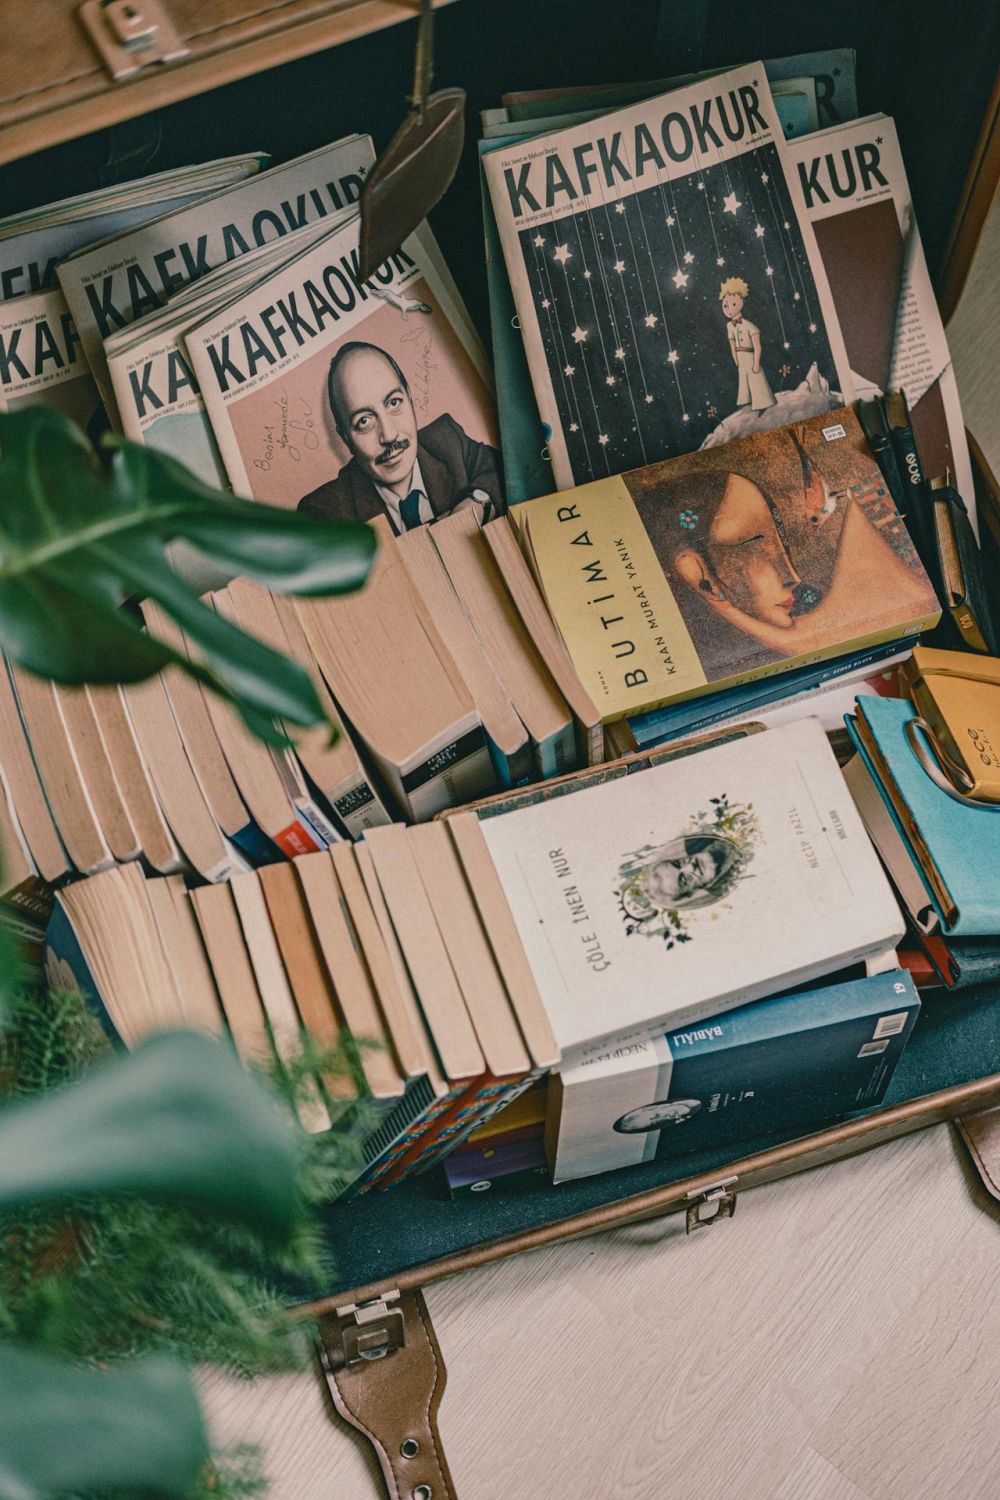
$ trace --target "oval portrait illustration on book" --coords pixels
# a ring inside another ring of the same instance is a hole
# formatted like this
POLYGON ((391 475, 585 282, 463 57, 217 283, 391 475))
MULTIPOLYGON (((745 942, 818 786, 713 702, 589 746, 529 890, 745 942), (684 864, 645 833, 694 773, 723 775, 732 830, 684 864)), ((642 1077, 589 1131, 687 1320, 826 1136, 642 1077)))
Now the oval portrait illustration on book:
POLYGON ((875 464, 850 441, 844 423, 819 421, 761 434, 725 460, 719 450, 706 450, 665 466, 628 474, 625 479, 709 681, 785 658, 800 657, 857 634, 859 617, 864 616, 872 633, 882 626, 881 612, 891 604, 894 621, 906 614, 917 619, 934 608, 933 594, 916 552, 875 464))
POLYGON ((696 1099, 658 1100, 635 1108, 620 1116, 613 1124, 613 1129, 620 1134, 636 1134, 662 1130, 670 1126, 683 1125, 699 1113, 702 1107, 701 1101, 696 1099))
POLYGON ((627 935, 639 934, 663 938, 667 948, 691 941, 690 914, 723 901, 745 875, 759 837, 759 826, 751 805, 731 803, 724 794, 711 799, 712 813, 697 813, 685 831, 659 845, 646 845, 627 856, 620 866, 616 892, 627 935))

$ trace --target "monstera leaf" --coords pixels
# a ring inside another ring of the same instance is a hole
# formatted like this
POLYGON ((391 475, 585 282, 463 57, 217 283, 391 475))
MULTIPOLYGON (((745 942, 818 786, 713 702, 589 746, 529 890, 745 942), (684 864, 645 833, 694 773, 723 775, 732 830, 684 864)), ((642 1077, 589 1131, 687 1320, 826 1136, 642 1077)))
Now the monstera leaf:
POLYGON ((27 670, 64 683, 136 682, 174 661, 235 703, 254 732, 281 744, 274 718, 305 726, 323 722, 324 714, 307 673, 299 666, 247 636, 198 600, 168 564, 167 543, 181 537, 217 568, 244 574, 283 593, 322 595, 355 589, 364 582, 376 548, 373 531, 361 523, 320 521, 297 512, 240 500, 208 487, 169 457, 127 442, 117 443, 108 469, 103 468, 83 434, 62 414, 39 407, 0 415, 0 647, 27 670), (146 633, 121 603, 125 598, 154 597, 184 628, 198 658, 193 663, 146 633))
POLYGON ((108 1371, 81 1369, 25 1348, 0 1345, 0 1500, 43 1500, 86 1492, 141 1494, 161 1500, 181 1500, 190 1495, 209 1454, 202 1414, 190 1380, 180 1363, 164 1358, 148 1358, 108 1371))
POLYGON ((154 1036, 125 1057, 116 1058, 67 1089, 5 1108, 0 1114, 0 1217, 26 1207, 110 1192, 139 1194, 165 1202, 184 1203, 244 1223, 259 1235, 278 1240, 288 1235, 300 1211, 295 1184, 299 1145, 278 1105, 242 1067, 227 1043, 195 1032, 179 1031, 154 1036))

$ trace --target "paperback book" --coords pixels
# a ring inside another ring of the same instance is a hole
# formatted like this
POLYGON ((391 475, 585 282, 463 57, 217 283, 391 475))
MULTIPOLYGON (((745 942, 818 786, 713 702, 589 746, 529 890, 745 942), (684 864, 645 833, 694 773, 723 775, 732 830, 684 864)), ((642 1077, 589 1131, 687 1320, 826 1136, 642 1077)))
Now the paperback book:
POLYGON ((845 409, 527 503, 516 511, 521 532, 549 607, 587 690, 607 721, 918 634, 938 622, 940 606, 852 409, 845 409))
POLYGON ((808 216, 814 230, 842 330, 858 398, 899 390, 905 393, 923 466, 930 477, 942 476, 950 469, 954 484, 974 516, 975 501, 969 452, 949 347, 926 263, 894 120, 881 114, 835 126, 795 142, 788 150, 797 167, 808 216))
POLYGON ((894 946, 903 932, 903 919, 820 725, 808 720, 717 747, 603 785, 473 824, 490 856, 566 1066, 608 1046, 638 1041, 811 980, 894 946))
POLYGON ((365 282, 358 275, 358 221, 354 218, 276 270, 186 335, 186 345, 231 485, 238 494, 304 510, 319 517, 367 520, 386 515, 397 533, 466 505, 487 518, 503 509, 492 398, 486 362, 422 238, 414 234, 365 282))
POLYGON ((372 152, 368 136, 354 135, 216 193, 77 251, 59 264, 57 273, 109 416, 117 413, 102 340, 165 303, 172 291, 258 246, 336 211, 357 198, 372 152))
POLYGON ((0 220, 0 303, 59 286, 55 269, 58 262, 88 245, 122 234, 152 217, 174 212, 195 199, 226 188, 256 173, 268 163, 268 156, 254 152, 170 170, 102 188, 17 213, 0 220))
POLYGON ((61 291, 53 289, 34 293, 0 304, 0 411, 15 411, 25 406, 44 405, 60 411, 95 436, 103 419, 100 397, 80 345, 73 320, 61 291))
POLYGON ((651 1040, 615 1048, 551 1079, 546 1127, 547 1154, 555 1183, 708 1147, 813 1124, 880 1104, 919 1013, 920 1002, 910 974, 897 969, 747 1005, 651 1040))
POLYGON ((487 153, 484 165, 542 421, 551 432, 550 453, 559 489, 814 414, 853 398, 848 363, 825 276, 762 64, 754 63, 566 129, 487 153))

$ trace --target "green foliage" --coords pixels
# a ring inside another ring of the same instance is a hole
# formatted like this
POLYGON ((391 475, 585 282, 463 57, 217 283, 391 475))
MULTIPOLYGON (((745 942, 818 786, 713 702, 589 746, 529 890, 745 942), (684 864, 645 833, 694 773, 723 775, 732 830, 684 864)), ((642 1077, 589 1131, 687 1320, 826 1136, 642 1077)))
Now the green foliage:
MULTIPOLYGON (((301 1366, 309 1352, 309 1330, 289 1318, 281 1289, 293 1283, 307 1299, 319 1294, 331 1271, 309 1209, 328 1200, 356 1163, 350 1136, 329 1134, 311 1138, 293 1130, 297 1145, 293 1175, 302 1210, 286 1242, 265 1244, 248 1227, 219 1221, 214 1215, 137 1196, 81 1196, 65 1204, 24 1207, 0 1222, 0 1338, 82 1365, 112 1366, 140 1358, 172 1356, 189 1364, 215 1364, 245 1376, 301 1366)), ((27 990, 14 996, 10 1027, 0 1038, 0 1080, 17 1109, 44 1096, 53 1104, 75 1092, 81 1074, 90 1074, 85 1086, 100 1086, 112 1048, 82 996, 76 992, 48 996, 27 990)), ((265 1488, 253 1450, 238 1450, 216 1459, 191 1492, 191 1500, 249 1500, 265 1488)), ((276 1072, 277 1094, 290 1116, 319 1073, 354 1070, 355 1059, 319 1050, 307 1042, 290 1065, 276 1072)), ((116 1422, 129 1412, 115 1407, 116 1422)), ((0 1470, 0 1497, 6 1498, 0 1470)))
POLYGON ((174 661, 233 702, 256 735, 281 743, 274 719, 305 726, 322 723, 325 715, 305 670, 247 636, 198 600, 167 562, 167 543, 180 537, 217 568, 245 575, 288 594, 322 595, 358 588, 365 580, 375 551, 375 533, 360 523, 317 520, 294 511, 244 501, 208 487, 174 461, 152 449, 121 441, 105 469, 78 428, 60 413, 40 407, 0 415, 0 646, 25 669, 64 683, 136 682, 174 661), (184 628, 200 659, 194 664, 144 632, 121 605, 124 598, 149 596, 158 601, 184 628))
MULTIPOLYGON (((248 1372, 293 1357, 276 1283, 287 1276, 315 1285, 322 1267, 315 1240, 305 1227, 305 1195, 328 1191, 341 1175, 331 1143, 307 1148, 278 1106, 221 1043, 187 1033, 157 1038, 113 1062, 81 998, 14 997, 12 1017, 1 1011, 18 978, 12 946, 0 935, 0 1080, 19 1098, 0 1117, 0 1500, 44 1500, 72 1492, 236 1500, 259 1493, 262 1481, 246 1454, 223 1468, 205 1469, 206 1438, 196 1398, 178 1358, 219 1360, 248 1372)), ((201 604, 168 564, 168 544, 180 538, 219 572, 241 573, 285 593, 328 594, 360 587, 373 559, 375 536, 366 525, 324 522, 215 492, 165 456, 122 441, 103 466, 78 428, 57 412, 33 407, 0 417, 0 649, 28 671, 68 684, 134 682, 173 662, 234 704, 252 731, 270 743, 286 743, 275 721, 311 727, 324 717, 308 675, 201 604), (151 596, 181 625, 192 645, 193 662, 144 632, 122 601, 151 596)))
MULTIPOLYGON (((291 1330, 278 1289, 290 1277, 310 1291, 319 1286, 325 1266, 306 1212, 304 1182, 325 1192, 327 1177, 316 1172, 316 1149, 288 1123, 287 1110, 241 1067, 225 1044, 187 1032, 156 1038, 125 1059, 110 1059, 110 1045, 79 993, 48 997, 27 991, 15 997, 10 1026, 0 1040, 0 1076, 13 1103, 0 1116, 0 1387, 17 1376, 25 1402, 0 1412, 0 1496, 50 1496, 86 1488, 102 1493, 200 1494, 193 1477, 203 1468, 207 1441, 182 1361, 215 1362, 244 1373, 295 1366, 305 1353, 305 1333, 291 1330), (50 1462, 44 1441, 24 1449, 5 1424, 6 1410, 24 1431, 42 1432, 59 1411, 61 1461, 80 1455, 71 1480, 44 1467, 24 1469, 33 1452, 50 1462), (114 1459, 96 1469, 102 1446, 64 1445, 63 1401, 70 1397, 114 1459), (26 1179, 24 1139, 12 1149, 8 1120, 20 1131, 34 1118, 32 1202, 13 1203, 12 1182, 26 1179), (36 1358, 31 1381, 3 1362, 36 1358), (54 1179, 48 1196, 39 1185, 47 1168, 54 1179), (232 1218, 227 1222, 215 1209, 221 1195, 232 1218), (162 1488, 148 1490, 150 1473, 162 1488), (46 1114, 60 1123, 52 1134, 46 1114)), ((204 1483, 206 1500, 258 1493, 260 1480, 248 1458, 204 1483)))
POLYGON ((113 1371, 82 1370, 31 1350, 7 1345, 0 1348, 0 1385, 5 1395, 0 1407, 0 1494, 7 1500, 42 1500, 48 1496, 101 1488, 113 1491, 127 1487, 164 1500, 186 1500, 209 1456, 198 1402, 182 1367, 174 1361, 153 1357, 113 1371), (58 1439, 53 1441, 53 1417, 58 1414, 58 1439))
MULTIPOLYGON (((185 1207, 141 1197, 86 1196, 66 1207, 22 1209, 8 1219, 0 1253, 0 1329, 49 1350, 100 1363, 147 1353, 174 1353, 192 1362, 206 1360, 245 1374, 295 1366, 304 1351, 303 1337, 288 1320, 278 1284, 300 1285, 307 1296, 319 1290, 330 1271, 307 1209, 329 1199, 332 1187, 351 1163, 352 1144, 335 1135, 308 1137, 293 1128, 294 1159, 281 1167, 303 1208, 284 1243, 263 1243, 254 1229, 185 1207)), ((52 1105, 76 1091, 64 1087, 86 1071, 101 1080, 110 1046, 83 998, 76 992, 47 997, 27 992, 16 998, 10 1031, 0 1052, 0 1069, 21 1097, 49 1095, 52 1105)), ((303 1053, 301 1082, 293 1086, 283 1077, 289 1115, 314 1066, 330 1071, 344 1061, 309 1051, 303 1053)), ((227 1061, 246 1080, 234 1057, 227 1061)))
POLYGON ((25 1101, 5 1111, 0 1119, 0 1215, 40 1202, 61 1202, 82 1194, 140 1192, 168 1204, 183 1202, 251 1226, 259 1236, 285 1238, 298 1213, 295 1179, 296 1150, 286 1119, 260 1087, 252 1081, 225 1042, 194 1032, 177 1031, 152 1037, 126 1056, 103 1065, 100 1076, 48 1098, 25 1101))

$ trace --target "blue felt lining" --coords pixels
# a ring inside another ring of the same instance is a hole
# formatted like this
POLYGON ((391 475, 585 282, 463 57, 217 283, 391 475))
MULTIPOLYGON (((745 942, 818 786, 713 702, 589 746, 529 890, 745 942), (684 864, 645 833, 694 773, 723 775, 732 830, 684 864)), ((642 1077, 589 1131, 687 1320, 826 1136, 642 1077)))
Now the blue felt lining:
MULTIPOLYGON (((760 1138, 723 1149, 705 1150, 573 1182, 507 1194, 500 1187, 478 1196, 449 1200, 439 1172, 406 1181, 386 1193, 373 1192, 356 1201, 329 1207, 325 1217, 326 1239, 337 1269, 328 1292, 361 1286, 438 1259, 688 1177, 713 1172, 740 1157, 794 1138, 792 1133, 760 1138)), ((1000 1072, 1000 983, 957 993, 933 992, 925 998, 919 1020, 880 1109, 1000 1072)))

